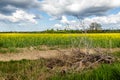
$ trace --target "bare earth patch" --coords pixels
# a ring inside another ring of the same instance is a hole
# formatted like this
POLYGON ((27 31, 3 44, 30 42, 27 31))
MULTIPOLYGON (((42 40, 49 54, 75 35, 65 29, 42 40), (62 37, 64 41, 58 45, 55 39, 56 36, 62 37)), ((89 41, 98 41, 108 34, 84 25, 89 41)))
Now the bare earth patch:
MULTIPOLYGON (((25 49, 20 53, 11 53, 1 54, 0 52, 0 61, 4 61, 19 60, 26 59, 31 60, 35 60, 41 58, 54 58, 58 57, 60 52, 62 52, 64 54, 71 55, 71 51, 74 49, 61 49, 57 50, 59 49, 53 50, 44 50, 42 51, 34 49, 25 49)), ((120 48, 111 49, 110 51, 110 49, 106 49, 102 48, 103 49, 89 49, 89 53, 92 54, 100 52, 102 53, 103 51, 103 53, 106 52, 115 52, 120 51, 120 48)), ((85 49, 81 49, 81 51, 85 52, 86 50, 85 49)))

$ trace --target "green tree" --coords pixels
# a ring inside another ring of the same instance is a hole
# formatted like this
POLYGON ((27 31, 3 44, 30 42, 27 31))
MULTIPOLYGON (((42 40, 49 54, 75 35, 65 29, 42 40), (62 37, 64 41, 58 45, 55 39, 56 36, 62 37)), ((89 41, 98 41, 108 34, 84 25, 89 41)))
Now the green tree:
POLYGON ((101 24, 94 22, 90 24, 90 26, 89 30, 102 30, 102 28, 101 24))

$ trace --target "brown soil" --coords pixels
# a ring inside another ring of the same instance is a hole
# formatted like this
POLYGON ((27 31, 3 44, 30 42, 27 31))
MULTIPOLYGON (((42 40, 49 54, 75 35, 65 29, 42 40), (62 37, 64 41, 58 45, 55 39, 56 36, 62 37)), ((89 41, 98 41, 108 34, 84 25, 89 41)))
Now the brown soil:
MULTIPOLYGON (((8 53, 4 54, 0 53, 0 61, 4 61, 19 60, 26 59, 31 60, 35 60, 41 58, 53 58, 58 57, 60 52, 62 52, 64 54, 71 55, 71 53, 72 49, 62 49, 56 50, 58 49, 54 50, 46 50, 42 51, 34 49, 24 49, 24 51, 20 53, 8 53)), ((112 52, 120 51, 120 48, 116 48, 114 49, 109 50, 111 49, 91 49, 90 48, 89 53, 92 54, 99 52, 104 53, 105 52, 109 52, 107 53, 112 52)), ((86 50, 85 49, 81 49, 81 51, 85 52, 86 50)))

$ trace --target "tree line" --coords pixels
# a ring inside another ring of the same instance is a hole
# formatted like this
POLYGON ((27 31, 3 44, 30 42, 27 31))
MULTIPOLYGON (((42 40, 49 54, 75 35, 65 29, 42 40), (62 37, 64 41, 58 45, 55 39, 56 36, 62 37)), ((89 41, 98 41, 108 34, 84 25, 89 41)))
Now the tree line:
POLYGON ((43 31, 39 31, 25 32, 14 32, 16 31, 10 32, 0 32, 1 33, 86 33, 84 32, 91 33, 120 33, 120 29, 116 30, 108 30, 110 29, 106 30, 102 29, 102 25, 100 23, 94 22, 92 23, 88 26, 90 27, 84 30, 70 30, 66 29, 62 30, 56 29, 58 30, 50 29, 43 31))

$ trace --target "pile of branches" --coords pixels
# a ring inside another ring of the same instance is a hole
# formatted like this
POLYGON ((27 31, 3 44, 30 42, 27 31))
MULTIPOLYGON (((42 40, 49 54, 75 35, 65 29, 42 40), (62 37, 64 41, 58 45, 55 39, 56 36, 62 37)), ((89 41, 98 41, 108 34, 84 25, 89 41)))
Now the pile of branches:
POLYGON ((93 68, 102 63, 110 64, 114 62, 115 61, 114 57, 106 54, 97 53, 95 54, 91 54, 83 52, 79 49, 74 49, 71 51, 71 55, 66 55, 64 52, 60 51, 59 50, 60 54, 59 52, 59 57, 55 59, 49 59, 48 63, 45 65, 50 69, 54 69, 54 67, 61 67, 61 72, 64 72, 65 74, 66 70, 70 70, 79 71, 90 68, 93 68))

